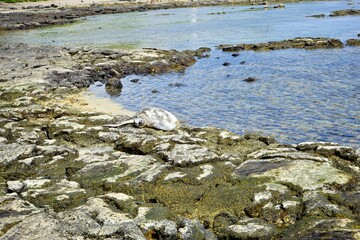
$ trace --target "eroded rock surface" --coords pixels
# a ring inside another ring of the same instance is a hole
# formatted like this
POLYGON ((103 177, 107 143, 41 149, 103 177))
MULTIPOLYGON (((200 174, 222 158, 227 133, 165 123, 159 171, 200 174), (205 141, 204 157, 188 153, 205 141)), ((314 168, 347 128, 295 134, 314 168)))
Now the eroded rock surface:
MULTIPOLYGON (((30 64, 22 70, 26 63, 16 54, 6 55, 20 77, 2 65, 4 82, 0 86, 0 239, 269 239, 273 237, 281 239, 306 239, 328 237, 343 239, 355 239, 359 237, 360 209, 359 198, 360 160, 359 151, 333 143, 318 143, 306 142, 295 145, 284 145, 276 142, 273 138, 251 134, 240 136, 221 129, 211 128, 192 128, 184 126, 171 132, 128 126, 121 128, 108 128, 102 126, 125 120, 126 116, 80 111, 60 102, 65 96, 77 90, 75 77, 66 79, 68 85, 54 79, 52 68, 74 71, 88 67, 96 69, 90 71, 106 71, 100 66, 98 70, 92 65, 109 66, 120 74, 132 71, 145 71, 156 59, 155 55, 144 60, 144 64, 132 66, 131 61, 142 59, 141 53, 121 55, 128 60, 111 62, 108 56, 120 53, 107 52, 105 56, 98 51, 64 50, 50 62, 45 56, 42 60, 43 67, 29 68, 30 64), (28 71, 34 75, 21 75, 28 71)), ((24 53, 30 59, 35 59, 42 50, 35 48, 28 48, 24 53)), ((1 50, 10 53, 16 47, 8 47, 1 50)), ((152 49, 154 55, 164 54, 152 49)), ((49 48, 49 56, 56 56, 49 48)))

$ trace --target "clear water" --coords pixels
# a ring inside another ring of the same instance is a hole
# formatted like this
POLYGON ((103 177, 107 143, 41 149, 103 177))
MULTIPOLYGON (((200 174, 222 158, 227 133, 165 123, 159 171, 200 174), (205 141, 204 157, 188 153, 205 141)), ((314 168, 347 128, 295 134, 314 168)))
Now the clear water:
POLYGON ((360 0, 355 0, 353 5, 348 5, 349 1, 312 2, 288 3, 285 8, 264 10, 261 5, 252 10, 250 6, 235 6, 191 8, 160 10, 144 12, 135 12, 122 14, 104 15, 89 17, 79 23, 62 26, 43 28, 25 31, 14 31, 0 35, 0 43, 13 42, 22 42, 43 45, 93 45, 99 47, 126 48, 135 48, 152 47, 164 49, 194 49, 205 46, 210 47, 226 43, 250 43, 274 40, 282 40, 302 36, 309 36, 336 37, 344 40, 355 37, 360 31, 360 18, 352 16, 337 18, 329 18, 317 19, 306 16, 317 14, 324 14, 328 15, 331 11, 352 8, 360 8, 360 0), (213 15, 208 13, 224 12, 227 14, 213 15))
MULTIPOLYGON (((322 37, 334 37, 344 41, 350 38, 356 38, 360 30, 360 16, 355 16, 316 18, 305 17, 314 14, 328 14, 332 11, 351 8, 360 8, 360 1, 353 1, 354 5, 348 5, 349 1, 332 1, 330 2, 305 2, 289 4, 283 9, 262 10, 258 5, 254 11, 249 6, 233 7, 214 7, 160 10, 143 13, 131 13, 90 17, 85 21, 65 26, 16 32, 0 36, 0 43, 9 42, 25 42, 33 44, 72 45, 93 45, 99 47, 128 48, 155 47, 165 49, 195 49, 199 47, 212 47, 211 58, 200 60, 183 73, 176 73, 153 76, 128 76, 122 80, 124 87, 121 95, 112 98, 127 108, 135 111, 148 106, 158 106, 170 110, 181 120, 191 125, 202 126, 215 126, 227 129, 237 133, 256 132, 275 136, 280 142, 293 143, 304 141, 331 141, 360 148, 360 47, 346 47, 342 49, 316 50, 311 51, 294 49, 264 52, 243 51, 237 58, 214 48, 217 44, 252 43, 287 39, 301 36, 322 37), (257 82, 249 83, 242 80, 250 76, 258 78, 257 82), (227 12, 220 15, 208 15, 217 12, 227 12), (231 63, 230 66, 222 66, 225 61, 231 63), (138 83, 130 82, 136 78, 140 79, 138 83), (178 82, 182 86, 170 86, 178 82), (158 93, 152 93, 155 88, 158 93)), ((99 96, 109 97, 103 86, 95 85, 89 88, 99 96)))

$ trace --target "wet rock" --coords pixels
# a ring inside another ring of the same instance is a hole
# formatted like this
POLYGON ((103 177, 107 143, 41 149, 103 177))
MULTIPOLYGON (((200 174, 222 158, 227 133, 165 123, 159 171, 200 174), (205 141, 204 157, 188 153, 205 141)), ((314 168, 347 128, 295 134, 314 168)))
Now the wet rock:
POLYGON ((155 89, 154 89, 150 92, 154 94, 159 93, 159 91, 155 89))
POLYGON ((122 90, 123 84, 122 86, 121 79, 117 78, 111 78, 106 82, 105 87, 105 89, 108 94, 112 96, 116 96, 120 94, 122 90))
POLYGON ((130 82, 134 83, 138 83, 140 79, 131 79, 130 82))
POLYGON ((187 50, 184 51, 184 53, 188 54, 188 55, 196 57, 199 59, 203 58, 207 58, 210 57, 209 51, 210 53, 211 49, 206 47, 202 47, 198 49, 193 51, 187 50))
POLYGON ((236 52, 246 50, 260 51, 275 50, 286 49, 291 48, 312 49, 335 48, 341 48, 344 46, 340 40, 332 38, 310 38, 312 37, 301 38, 297 38, 276 42, 261 43, 255 44, 249 44, 227 45, 221 45, 217 47, 226 52, 236 52))
POLYGON ((360 46, 360 39, 349 39, 346 41, 346 45, 349 46, 360 46))
POLYGON ((306 17, 322 18, 325 18, 326 15, 324 14, 318 14, 314 15, 310 15, 306 17))
POLYGON ((333 17, 343 16, 352 15, 360 15, 360 10, 358 9, 348 9, 344 10, 340 10, 334 11, 328 16, 333 17))
POLYGON ((185 84, 178 82, 174 82, 176 83, 172 83, 168 84, 168 86, 173 87, 180 87, 187 86, 185 84))
POLYGON ((224 62, 223 65, 224 66, 228 66, 232 64, 228 62, 224 62))
POLYGON ((242 81, 249 82, 254 82, 258 80, 258 78, 254 77, 249 77, 245 79, 242 81))
POLYGON ((212 12, 210 13, 206 14, 208 15, 217 15, 226 14, 226 12, 212 12))

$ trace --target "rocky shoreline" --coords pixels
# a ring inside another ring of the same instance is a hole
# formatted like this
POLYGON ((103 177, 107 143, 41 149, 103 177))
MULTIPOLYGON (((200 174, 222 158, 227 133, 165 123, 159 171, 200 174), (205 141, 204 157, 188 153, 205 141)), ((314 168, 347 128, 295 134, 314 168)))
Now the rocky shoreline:
POLYGON ((0 46, 1 65, 0 96, 0 239, 222 239, 317 239, 321 238, 360 239, 360 211, 360 151, 333 143, 314 143, 306 142, 293 145, 281 144, 269 137, 250 134, 240 136, 221 129, 181 127, 175 131, 167 132, 129 126, 122 128, 104 128, 104 124, 116 123, 129 117, 79 109, 66 101, 69 95, 79 91, 96 81, 111 82, 108 92, 116 94, 122 86, 114 80, 131 73, 150 74, 173 71, 181 71, 195 62, 197 57, 206 56, 208 49, 182 52, 147 49, 132 51, 118 51, 90 48, 31 47, 23 44, 0 46))
MULTIPOLYGON (((196 62, 197 58, 207 57, 211 49, 201 48, 195 51, 184 51, 149 49, 118 51, 85 47, 80 48, 44 46, 39 47, 18 44, 0 46, 0 239, 256 239, 360 239, 360 151, 334 143, 308 142, 291 145, 281 144, 271 137, 248 134, 241 136, 218 128, 201 128, 182 126, 175 131, 167 132, 129 126, 121 128, 107 128, 102 126, 129 119, 126 114, 110 114, 106 108, 96 111, 91 104, 85 108, 73 94, 81 92, 96 81, 104 84, 109 95, 119 95, 122 87, 120 78, 132 74, 154 74, 184 70, 196 62)), ((217 5, 220 1, 129 5, 122 2, 118 4, 95 4, 90 7, 66 7, 54 5, 16 9, 0 13, 0 29, 24 29, 72 22, 90 15, 173 7, 197 6, 201 4, 217 5)), ((226 51, 280 49, 299 46, 303 48, 344 47, 337 39, 303 39, 243 46, 220 46, 226 51)), ((347 45, 358 46, 358 39, 349 39, 347 45)), ((250 4, 244 1, 231 1, 227 4, 250 4)))

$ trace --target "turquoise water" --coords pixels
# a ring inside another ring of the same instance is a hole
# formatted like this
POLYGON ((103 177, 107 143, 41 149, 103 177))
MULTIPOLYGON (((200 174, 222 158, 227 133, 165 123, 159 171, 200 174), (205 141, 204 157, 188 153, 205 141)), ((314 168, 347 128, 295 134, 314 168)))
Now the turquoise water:
MULTIPOLYGON (((212 47, 211 58, 200 60, 184 72, 152 76, 129 76, 121 80, 124 86, 121 95, 111 98, 127 108, 135 111, 148 106, 158 106, 170 110, 182 121, 190 125, 222 127, 237 133, 254 132, 271 135, 281 142, 288 143, 295 143, 303 141, 331 141, 360 148, 360 47, 346 47, 342 49, 318 50, 305 50, 293 49, 264 52, 244 51, 237 58, 228 53, 216 50, 215 46, 221 44, 266 42, 301 37, 333 37, 344 41, 350 38, 356 38, 360 30, 360 16, 313 18, 307 16, 321 13, 328 15, 331 11, 352 8, 360 8, 360 1, 353 1, 351 6, 348 1, 332 1, 330 2, 306 2, 287 4, 285 8, 264 10, 259 5, 252 9, 248 6, 211 7, 161 10, 138 13, 131 13, 90 17, 79 23, 65 26, 16 32, 0 37, 0 42, 25 42, 33 44, 73 45, 93 45, 98 47, 127 48, 155 47, 165 49, 195 49, 199 47, 212 47), (248 77, 257 77, 257 81, 250 83, 242 81, 248 77), (210 13, 225 12, 225 14, 210 15, 210 13), (230 66, 223 66, 223 62, 229 62, 230 66), (139 79, 138 83, 131 82, 132 79, 139 79)), ((109 97, 103 86, 97 84, 89 88, 99 96, 109 97)))

